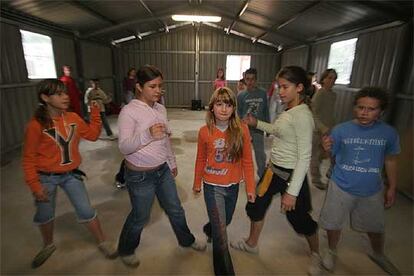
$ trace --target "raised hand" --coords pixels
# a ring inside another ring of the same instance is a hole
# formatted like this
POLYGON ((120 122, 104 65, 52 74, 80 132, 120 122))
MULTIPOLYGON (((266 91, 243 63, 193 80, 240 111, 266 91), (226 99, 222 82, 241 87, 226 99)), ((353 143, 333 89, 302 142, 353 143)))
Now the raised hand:
POLYGON ((165 124, 161 123, 157 123, 153 125, 152 125, 149 130, 152 137, 156 140, 160 140, 164 138, 167 135, 166 128, 165 124))
POLYGON ((241 120, 245 123, 250 126, 255 127, 257 126, 257 119, 250 113, 249 113, 241 120))

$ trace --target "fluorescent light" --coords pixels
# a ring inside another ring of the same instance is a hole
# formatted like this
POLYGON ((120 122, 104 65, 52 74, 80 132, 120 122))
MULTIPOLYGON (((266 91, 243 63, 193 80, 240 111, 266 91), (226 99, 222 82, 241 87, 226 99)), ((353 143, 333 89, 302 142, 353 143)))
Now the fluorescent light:
POLYGON ((172 15, 172 19, 175 21, 184 21, 203 22, 219 22, 221 21, 221 17, 217 16, 205 16, 187 15, 172 15))
POLYGON ((119 43, 131 40, 136 39, 136 36, 127 36, 129 37, 125 37, 117 40, 113 40, 113 43, 119 43))

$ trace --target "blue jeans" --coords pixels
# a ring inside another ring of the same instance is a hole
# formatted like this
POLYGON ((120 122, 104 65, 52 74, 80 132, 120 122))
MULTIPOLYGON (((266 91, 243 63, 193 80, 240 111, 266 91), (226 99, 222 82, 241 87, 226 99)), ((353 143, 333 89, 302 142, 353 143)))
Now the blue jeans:
POLYGON ((264 136, 263 132, 259 133, 258 132, 253 130, 254 131, 250 131, 251 136, 252 140, 252 144, 254 151, 255 155, 255 159, 257 166, 257 173, 260 179, 262 177, 265 171, 266 163, 266 156, 264 148, 264 136))
POLYGON ((175 181, 173 176, 167 164, 165 163, 158 168, 150 171, 134 171, 127 168, 125 170, 126 183, 132 207, 132 209, 125 222, 119 239, 118 250, 120 256, 132 255, 139 244, 142 231, 145 224, 149 221, 151 210, 155 195, 156 195, 161 207, 166 213, 168 217, 178 241, 179 245, 186 247, 191 246, 195 239, 188 227, 186 220, 184 211, 177 193, 175 181))
POLYGON ((43 187, 47 189, 49 202, 41 202, 37 201, 35 202, 37 209, 34 218, 34 223, 39 224, 45 224, 53 220, 54 220, 57 194, 57 187, 60 186, 66 194, 74 207, 78 218, 78 223, 84 223, 93 220, 96 216, 96 211, 91 206, 87 192, 87 191, 80 175, 69 171, 67 174, 57 175, 44 175, 40 174, 40 181, 43 187))
POLYGON ((211 229, 211 233, 213 245, 213 256, 214 270, 216 275, 235 275, 232 262, 228 247, 228 241, 227 237, 226 226, 230 224, 234 213, 238 196, 239 185, 233 185, 229 187, 223 187, 206 184, 204 184, 204 197, 209 218, 210 223, 204 226, 204 230, 208 236, 209 229, 211 229))

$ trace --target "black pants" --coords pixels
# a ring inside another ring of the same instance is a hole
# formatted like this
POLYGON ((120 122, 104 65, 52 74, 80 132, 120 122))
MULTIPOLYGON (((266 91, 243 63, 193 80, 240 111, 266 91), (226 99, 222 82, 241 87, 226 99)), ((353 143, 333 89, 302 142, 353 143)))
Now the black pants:
POLYGON ((125 183, 125 178, 124 174, 125 168, 125 159, 123 159, 120 165, 119 171, 118 172, 115 177, 115 180, 123 184, 125 183))
MULTIPOLYGON (((306 176, 296 200, 295 210, 289 211, 286 212, 286 216, 289 222, 297 233, 309 236, 317 232, 317 223, 312 218, 309 213, 312 209, 311 204, 311 198, 306 176)), ((282 196, 286 191, 287 187, 287 181, 274 174, 270 185, 266 193, 261 197, 257 197, 254 203, 247 202, 246 209, 247 214, 252 221, 259 221, 263 220, 275 194, 280 193, 282 196)), ((287 172, 292 173, 292 170, 279 167, 277 168, 287 172)))

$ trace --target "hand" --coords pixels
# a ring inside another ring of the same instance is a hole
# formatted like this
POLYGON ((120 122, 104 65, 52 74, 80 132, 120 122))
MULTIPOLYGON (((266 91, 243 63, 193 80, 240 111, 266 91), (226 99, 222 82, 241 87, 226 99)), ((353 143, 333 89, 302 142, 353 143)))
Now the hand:
POLYGON ((45 188, 44 187, 41 191, 35 192, 33 194, 35 198, 36 201, 43 202, 47 202, 49 201, 48 196, 47 189, 45 188))
POLYGON ((157 123, 153 125, 149 128, 151 136, 156 140, 160 140, 163 139, 166 135, 166 129, 165 124, 161 123, 157 123))
POLYGON ((282 211, 291 211, 295 210, 296 198, 295 196, 291 195, 286 192, 282 195, 281 202, 281 207, 282 211))
POLYGON ((174 169, 171 169, 172 174, 175 178, 178 174, 178 169, 177 168, 173 168, 174 169))
POLYGON ((252 193, 254 194, 250 193, 249 193, 248 192, 247 197, 248 202, 253 203, 255 202, 256 194, 252 193))
POLYGON ((257 126, 257 119, 250 113, 249 113, 241 120, 245 123, 250 126, 255 127, 257 126))
POLYGON ((392 189, 388 187, 387 188, 384 195, 384 204, 385 208, 390 208, 395 202, 395 197, 396 193, 395 189, 392 189))
POLYGON ((194 188, 193 186, 193 190, 192 188, 194 196, 197 197, 200 195, 201 189, 202 188, 194 188))
POLYGON ((332 148, 333 143, 334 141, 332 137, 327 135, 323 135, 321 139, 322 139, 322 146, 325 151, 330 152, 332 148))

